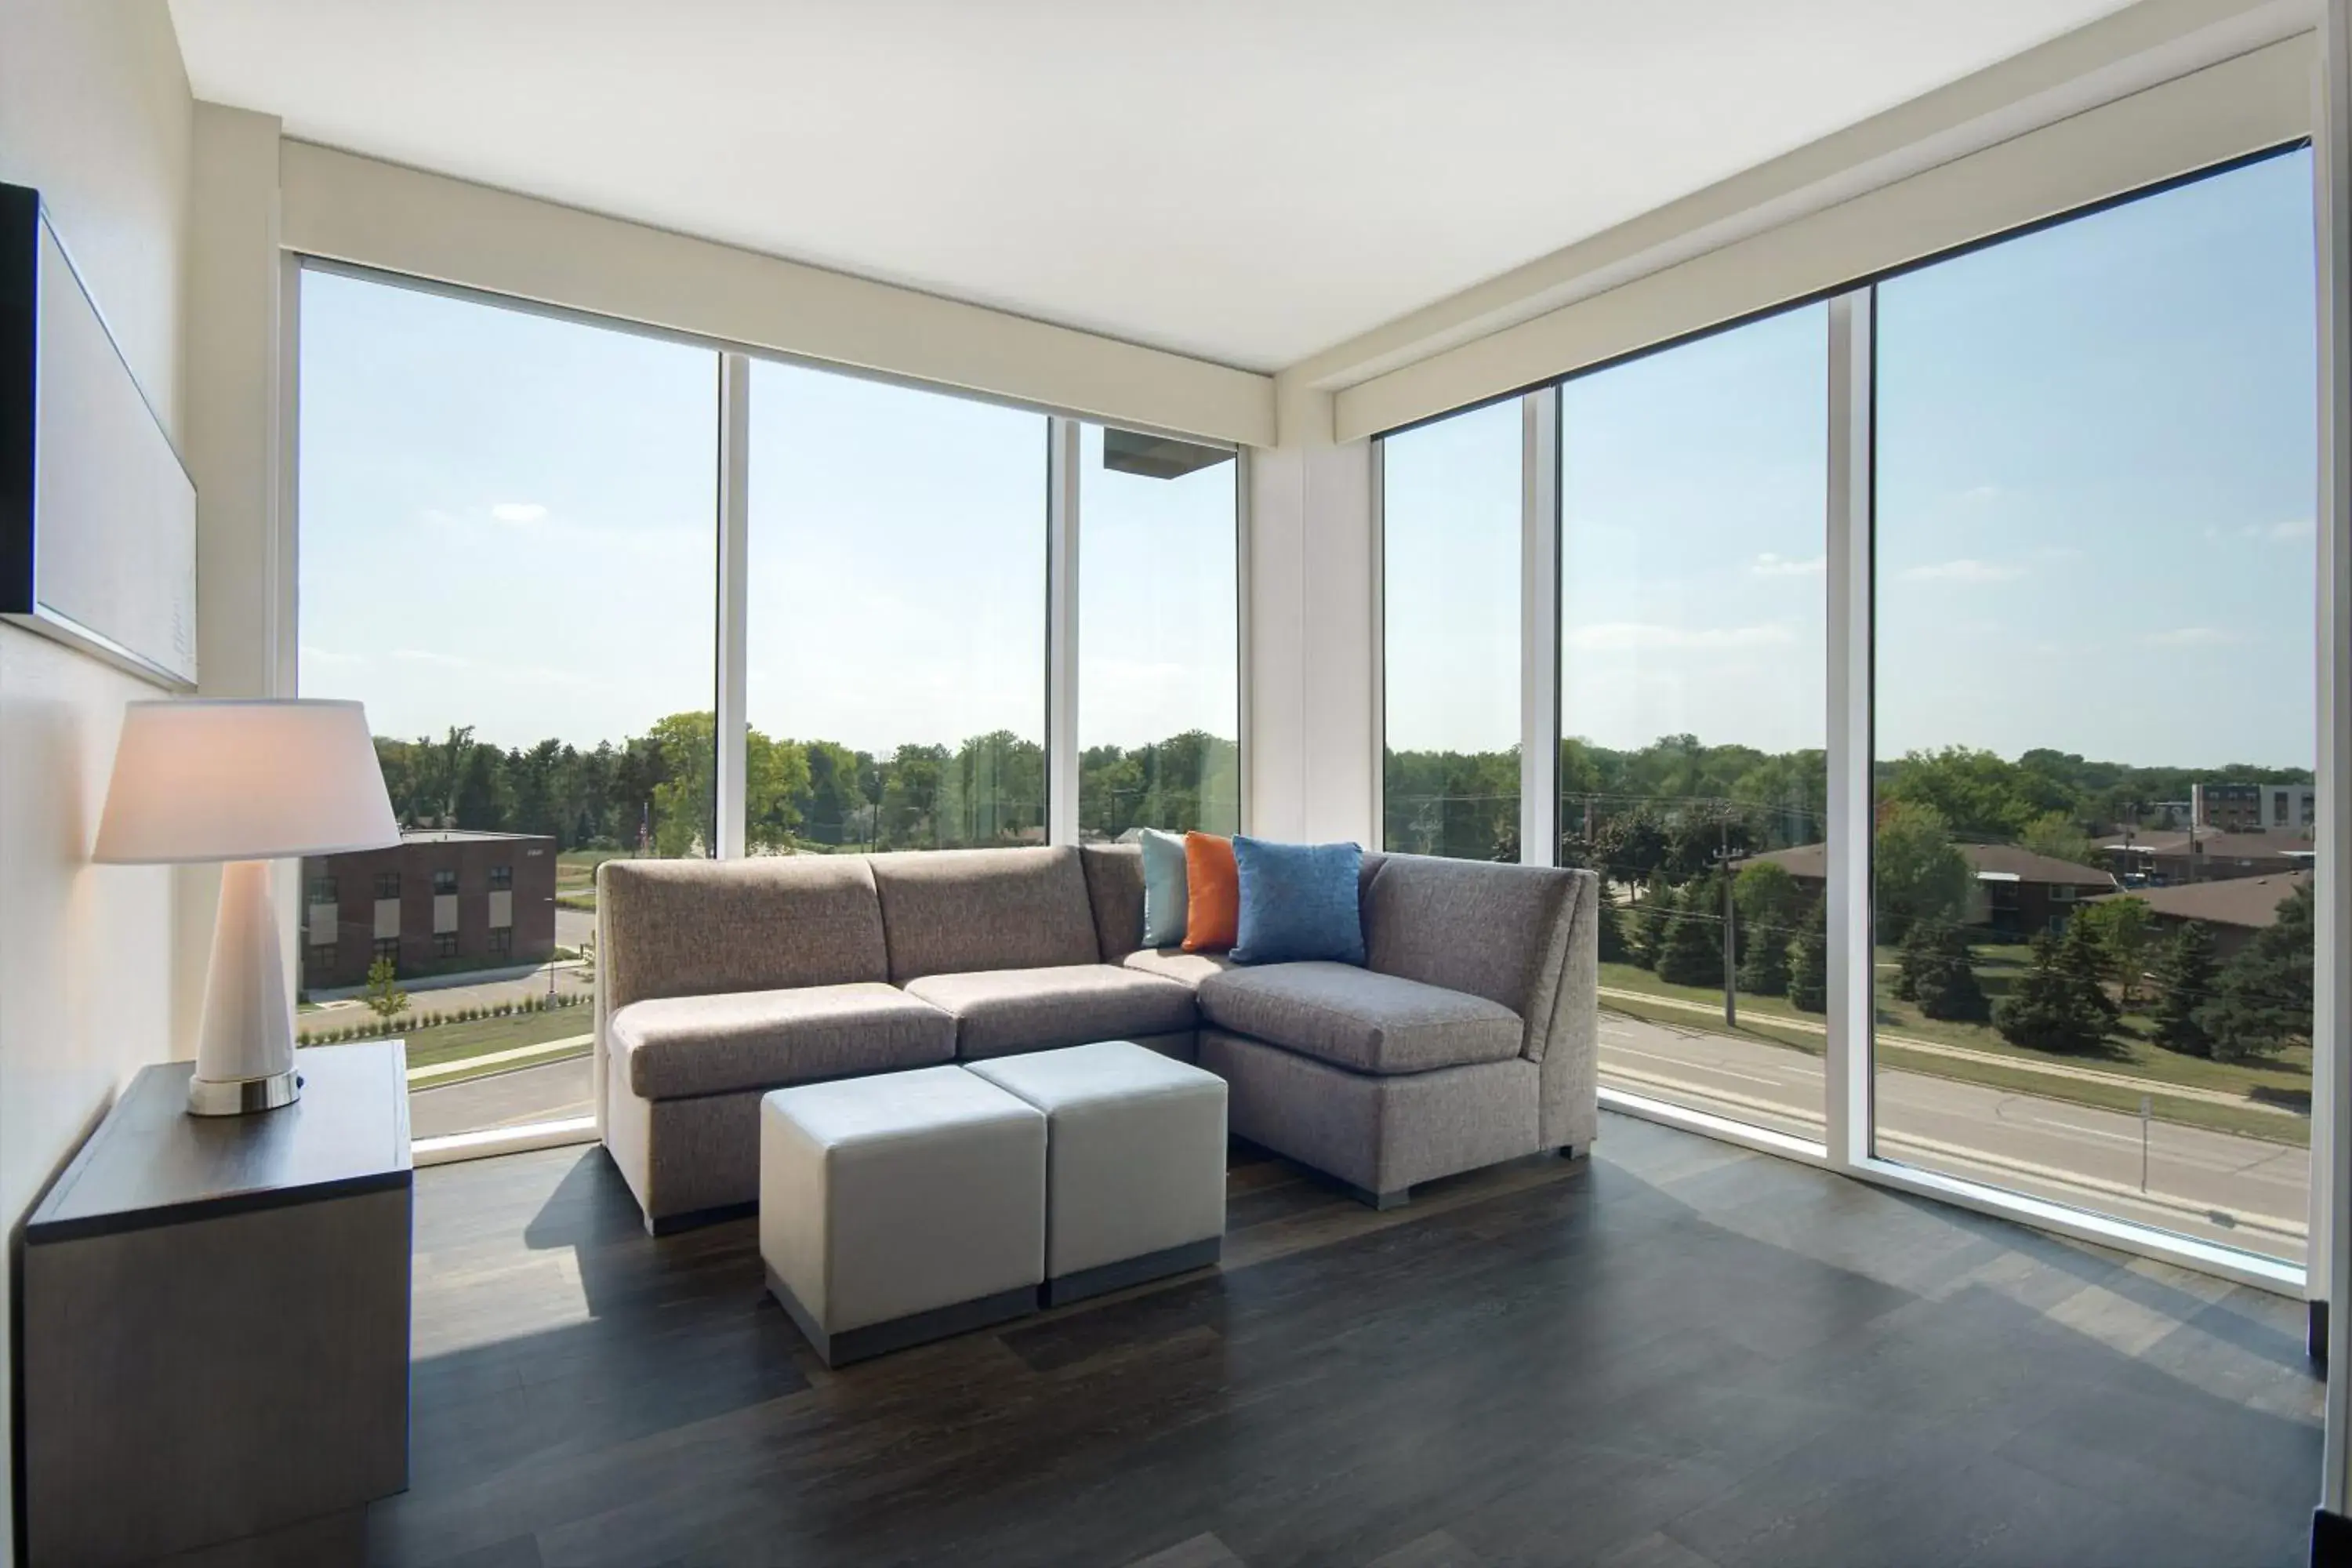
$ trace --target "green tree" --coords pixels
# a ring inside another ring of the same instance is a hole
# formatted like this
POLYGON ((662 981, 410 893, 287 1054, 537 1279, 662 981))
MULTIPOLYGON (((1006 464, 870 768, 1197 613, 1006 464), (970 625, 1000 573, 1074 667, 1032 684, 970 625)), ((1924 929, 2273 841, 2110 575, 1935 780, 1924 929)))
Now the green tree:
POLYGON ((1791 942, 1789 1000, 1797 1010, 1818 1014, 1827 1012, 1827 954, 1826 899, 1816 899, 1791 942))
POLYGON ((654 852, 664 858, 715 854, 717 839, 715 814, 715 713, 703 710, 671 714, 656 722, 646 737, 661 758, 664 777, 650 789, 654 852))
POLYGON ((811 770, 808 751, 799 742, 772 740, 756 728, 747 728, 745 767, 746 838, 751 850, 782 851, 792 847, 802 821, 802 804, 810 794, 811 770))
POLYGON ((2021 846, 2036 853, 2081 866, 2104 868, 2106 858, 2077 821, 2065 811, 2051 811, 2039 816, 2026 825, 2019 837, 2021 846))
POLYGON ((1883 811, 1874 837, 1874 901, 1882 942, 1898 942, 1915 921, 1958 923, 1965 913, 1975 879, 1969 863, 1953 845, 1945 818, 1934 806, 1899 800, 1883 811))
POLYGON ((2212 999, 2219 967, 2212 931, 2203 921, 2185 920, 2160 954, 2156 978, 2158 990, 2154 1010, 2157 1042, 2170 1050, 2193 1057, 2209 1058, 2213 1054, 2213 1039, 2202 1020, 2202 1012, 2212 999))
POLYGON ((2077 1055, 2098 1049, 2117 1019, 2115 1005, 2099 983, 2099 959, 2087 932, 2077 931, 2062 939, 2044 931, 2033 943, 2032 968, 1993 1015, 1996 1028, 2013 1045, 2051 1052, 2077 1055))
POLYGON ((1633 960, 1645 968, 1657 970, 1666 944, 1667 932, 1678 915, 1681 899, 1675 889, 1655 885, 1634 905, 1635 940, 1633 960))
POLYGON ((2216 1059, 2237 1061, 2274 1055, 2290 1045, 2310 1041, 2313 1027, 2315 906, 2312 888, 2306 883, 2279 903, 2273 923, 2264 928, 2221 969, 2213 998, 2200 1016, 2212 1041, 2216 1059))
POLYGON ((1975 839, 2017 841, 2031 822, 2052 812, 2065 812, 2074 803, 2065 785, 2042 772, 2008 762, 1991 752, 1951 746, 1939 751, 1907 752, 1895 765, 1884 793, 1888 799, 1930 808, 1949 832, 1975 839))
POLYGON ((2119 1002, 2126 1010, 2138 1007, 2145 999, 2147 973, 2157 955, 2158 945, 2154 922, 2146 900, 2133 897, 2107 897, 2085 904, 2074 914, 2072 924, 2084 927, 2098 953, 2104 975, 2117 986, 2119 1002))
POLYGON ((1622 963, 1630 961, 1631 956, 1620 910, 1608 884, 1603 880, 1599 890, 1597 905, 1597 940, 1600 962, 1622 963))
POLYGON ((1789 994, 1791 977, 1791 943, 1788 928, 1778 924, 1748 924, 1742 931, 1736 978, 1737 989, 1757 995, 1780 996, 1789 994))
POLYGON ((1911 996, 1926 1017, 1942 1021, 1981 1023, 1990 1017, 1990 1005, 1975 972, 1970 948, 1964 929, 1948 924, 1930 927, 1923 922, 1914 928, 1915 932, 1927 932, 1916 963, 1909 963, 1912 949, 1906 949, 1906 965, 1912 984, 1911 996))
POLYGON ((1721 984, 1724 979, 1722 943, 1722 895, 1717 879, 1711 876, 1690 882, 1678 900, 1676 912, 1664 930, 1656 969, 1661 979, 1672 984, 1695 986, 1721 984))
POLYGON ((367 973, 362 997, 366 1005, 386 1026, 409 1007, 409 996, 397 984, 395 962, 387 957, 378 957, 372 963, 367 973))

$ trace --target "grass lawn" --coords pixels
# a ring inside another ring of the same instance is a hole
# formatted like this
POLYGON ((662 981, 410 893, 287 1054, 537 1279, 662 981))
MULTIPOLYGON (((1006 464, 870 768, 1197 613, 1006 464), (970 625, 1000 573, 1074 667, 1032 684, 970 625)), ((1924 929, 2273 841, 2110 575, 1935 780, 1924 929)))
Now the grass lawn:
MULTIPOLYGON (((2179 1055, 2154 1044, 2147 1017, 2126 1014, 2122 1028, 2099 1053, 2063 1056, 2012 1046, 1990 1026, 1930 1020, 1892 994, 1895 950, 1879 950, 1876 1018, 1881 1031, 2001 1057, 2086 1068, 2192 1089, 2244 1096, 2247 1100, 2302 1113, 2289 1118, 2250 1102, 2244 1109, 2153 1093, 2151 1112, 2161 1120, 2297 1144, 2307 1144, 2311 1070, 2309 1048, 2301 1047, 2263 1063, 2231 1064, 2179 1055)), ((1898 1042, 1881 1040, 1881 1059, 1910 1071, 2137 1115, 2140 1091, 2128 1086, 2105 1084, 1903 1049, 1898 1042)), ((1820 1016, 1799 1013, 1785 999, 1739 994, 1738 1036, 1820 1055, 1824 1047, 1820 1016)), ((1633 964, 1601 963, 1601 985, 1719 1008, 1720 988, 1672 985, 1633 964)), ((2029 956, 2023 946, 1978 947, 1979 981, 1993 1002, 2006 994, 2029 956)), ((1655 1022, 1726 1032, 1686 1008, 1648 1007, 1612 996, 1604 1005, 1655 1022)))
MULTIPOLYGON (((583 1005, 423 1027, 410 1027, 397 1019, 382 1033, 405 1038, 409 1068, 425 1067, 593 1033, 593 1007, 583 1005)), ((456 1074, 435 1080, 436 1084, 458 1081, 470 1075, 456 1074)), ((497 1062, 485 1070, 505 1070, 507 1064, 497 1062)), ((558 1056, 540 1059, 562 1059, 558 1056)))
POLYGON ((592 850, 576 849, 559 852, 556 871, 556 898, 560 907, 575 910, 593 910, 595 907, 595 874, 597 867, 609 858, 635 858, 635 851, 625 850, 592 850))

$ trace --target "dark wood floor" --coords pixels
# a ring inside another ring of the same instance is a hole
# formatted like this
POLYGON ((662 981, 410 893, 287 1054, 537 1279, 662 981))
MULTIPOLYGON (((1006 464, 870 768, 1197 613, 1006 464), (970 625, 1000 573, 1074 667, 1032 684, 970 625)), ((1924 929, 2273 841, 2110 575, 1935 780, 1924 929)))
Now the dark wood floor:
POLYGON ((1285 1163, 1237 1150, 1225 1267, 829 1374, 763 1294, 750 1221, 651 1241, 600 1150, 563 1150, 427 1170, 419 1176, 412 1489, 370 1519, 376 1561, 449 1568, 733 1563, 1466 1568, 1505 1565, 2183 1564, 2211 1568, 2299 1562, 2319 1469, 2318 1383, 2302 1356, 2298 1304, 2054 1239, 1624 1118, 1608 1117, 1594 1161, 1535 1161, 1424 1189, 1408 1209, 1375 1215, 1285 1163))

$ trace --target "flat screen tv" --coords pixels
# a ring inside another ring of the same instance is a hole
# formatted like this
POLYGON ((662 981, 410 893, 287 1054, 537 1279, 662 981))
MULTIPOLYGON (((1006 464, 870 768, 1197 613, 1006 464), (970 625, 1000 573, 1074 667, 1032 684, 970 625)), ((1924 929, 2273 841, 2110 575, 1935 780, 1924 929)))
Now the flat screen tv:
POLYGON ((168 689, 187 689, 195 684, 195 493, 192 481, 57 233, 37 191, 0 183, 0 617, 63 641, 168 689))

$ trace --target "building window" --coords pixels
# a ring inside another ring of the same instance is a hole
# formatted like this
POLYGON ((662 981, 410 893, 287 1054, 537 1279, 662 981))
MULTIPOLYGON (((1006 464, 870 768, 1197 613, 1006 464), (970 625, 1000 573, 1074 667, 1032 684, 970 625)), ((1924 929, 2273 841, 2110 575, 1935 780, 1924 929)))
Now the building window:
POLYGON ((512 929, 509 927, 494 927, 488 931, 488 951, 492 955, 504 957, 510 954, 512 947, 512 929))
POLYGON ((1601 1037, 1601 1079, 1614 1088, 1814 1141, 1824 1137, 1824 1108, 1807 1023, 1822 1011, 1811 966, 1825 886, 1827 655, 1826 495, 1827 308, 1815 304, 1568 380, 1559 388, 1559 860, 1599 871, 1624 942, 1605 954, 1603 986, 1666 993, 1676 1006, 1616 1021, 1601 1037))
POLYGON ((512 867, 508 865, 491 867, 488 871, 488 887, 491 891, 509 890, 512 888, 512 867))
POLYGON ((310 877, 307 883, 307 900, 311 904, 333 904, 339 901, 337 879, 331 874, 310 877))
POLYGON ((1382 842, 1386 849, 1479 859, 1516 860, 1519 858, 1521 503, 1524 435, 1522 403, 1512 398, 1381 439, 1384 668, 1382 842))
POLYGON ((458 932, 437 932, 434 938, 434 950, 436 958, 451 958, 458 955, 458 932))
POLYGON ((398 938, 378 938, 372 943, 372 962, 386 962, 397 966, 400 959, 400 943, 398 938))
POLYGON ((337 963, 338 943, 332 941, 310 943, 306 950, 305 964, 310 970, 324 972, 332 970, 337 963))
POLYGON ((779 363, 754 361, 750 379, 750 449, 747 839, 754 850, 803 844, 819 849, 915 849, 1042 842, 1045 837, 1048 419, 1029 412, 779 363), (810 792, 803 801, 784 800, 760 782, 780 773, 767 760, 789 743, 806 756, 810 792))
POLYGON ((436 896, 451 896, 458 892, 458 872, 453 868, 439 868, 433 871, 433 889, 436 896))
POLYGON ((1090 425, 1080 426, 1077 489, 1079 530, 1079 831, 1084 841, 1117 841, 1143 827, 1232 835, 1239 818, 1239 697, 1237 565, 1238 460, 1232 451, 1090 425))
POLYGON ((374 896, 377 900, 389 900, 400 899, 401 894, 401 882, 400 874, 396 872, 380 872, 374 875, 374 896))
MULTIPOLYGON (((2158 827, 2138 805, 2173 794, 2182 763, 2239 761, 2282 771, 2313 766, 2315 563, 2308 522, 2316 427, 2311 153, 2300 150, 2189 182, 1929 265, 1875 287, 1874 694, 1877 953, 1874 1152, 1878 1156, 2297 1263, 2304 1256, 2308 1122, 2269 1130, 2210 1104, 2216 1089, 2272 1108, 2308 1103, 2311 1021, 2278 1005, 2284 993, 2307 1010, 2313 964, 2308 888, 2253 900, 2267 924, 2255 958, 2158 935, 2161 918, 2250 873, 2235 846, 2199 847, 2189 887, 2094 894, 2052 886, 2046 929, 2029 945, 1970 923, 1969 861, 1990 851, 2086 861, 2098 842, 2158 827), (2082 1087, 2084 1063, 2147 1084, 2150 1121, 2082 1087)), ((2257 830, 2275 790, 2216 779, 2199 786, 2208 829, 2257 830)))

